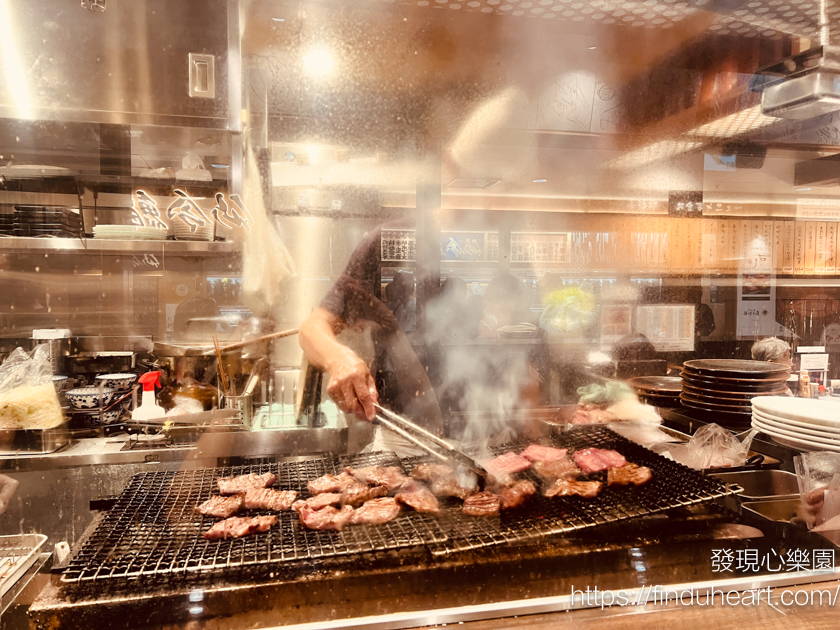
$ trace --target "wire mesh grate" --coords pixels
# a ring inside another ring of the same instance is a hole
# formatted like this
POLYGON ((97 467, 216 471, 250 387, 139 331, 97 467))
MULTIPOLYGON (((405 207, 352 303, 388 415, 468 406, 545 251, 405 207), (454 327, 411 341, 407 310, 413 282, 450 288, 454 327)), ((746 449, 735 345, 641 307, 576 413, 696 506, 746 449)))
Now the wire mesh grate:
MULTIPOLYGON (((539 493, 529 499, 523 507, 502 512, 499 516, 482 518, 466 515, 455 505, 448 507, 441 525, 448 536, 446 541, 431 551, 436 555, 440 555, 555 534, 565 533, 606 523, 638 517, 712 500, 741 491, 737 486, 729 485, 663 457, 646 448, 624 438, 602 425, 583 425, 545 441, 545 445, 568 449, 569 453, 586 448, 612 449, 621 453, 628 461, 651 469, 653 477, 646 485, 638 486, 607 488, 605 472, 588 475, 586 479, 604 481, 604 487, 597 497, 590 499, 579 497, 545 497, 539 493)), ((493 448, 497 455, 508 451, 521 452, 531 442, 519 442, 493 448)), ((531 480, 540 491, 545 484, 530 469, 518 476, 531 480)), ((425 459, 404 460, 407 471, 425 459)))
MULTIPOLYGON (((68 583, 88 583, 99 580, 129 580, 147 576, 172 576, 225 571, 241 567, 269 567, 280 563, 424 546, 437 555, 557 534, 715 499, 734 492, 734 488, 664 458, 601 427, 586 427, 551 439, 551 445, 574 450, 593 447, 619 450, 629 461, 653 469, 653 480, 640 488, 605 488, 596 499, 533 496, 524 507, 493 517, 475 517, 464 514, 457 499, 442 500, 440 517, 407 510, 385 525, 355 525, 336 532, 303 529, 295 512, 278 513, 278 524, 265 533, 236 539, 206 541, 202 535, 216 520, 196 514, 194 507, 216 493, 216 478, 223 476, 271 472, 277 476, 276 489, 297 490, 302 498, 308 497, 307 482, 324 474, 341 472, 346 466, 401 466, 408 473, 422 458, 397 459, 393 453, 371 453, 352 457, 328 457, 295 462, 172 472, 142 473, 134 476, 111 509, 74 556, 60 579, 68 583)), ((496 450, 500 453, 508 450, 519 451, 528 444, 519 442, 496 450)), ((527 472, 522 474, 540 487, 539 480, 527 472)), ((269 512, 251 511, 252 515, 269 512)))
POLYGON ((339 473, 347 466, 361 467, 370 465, 399 466, 400 462, 393 453, 371 453, 352 458, 342 457, 316 459, 298 462, 172 472, 142 473, 134 476, 115 504, 71 561, 62 576, 63 582, 84 582, 105 579, 130 579, 147 576, 224 570, 235 567, 267 565, 284 562, 440 543, 446 538, 436 519, 424 514, 406 512, 390 523, 377 526, 361 525, 348 527, 340 532, 307 530, 300 525, 295 512, 276 513, 256 510, 247 513, 251 515, 274 513, 278 516, 278 524, 265 533, 236 539, 204 540, 203 535, 217 520, 196 513, 193 508, 216 493, 216 478, 224 476, 271 472, 277 476, 276 489, 297 490, 303 499, 309 496, 306 486, 308 481, 327 473, 339 473))

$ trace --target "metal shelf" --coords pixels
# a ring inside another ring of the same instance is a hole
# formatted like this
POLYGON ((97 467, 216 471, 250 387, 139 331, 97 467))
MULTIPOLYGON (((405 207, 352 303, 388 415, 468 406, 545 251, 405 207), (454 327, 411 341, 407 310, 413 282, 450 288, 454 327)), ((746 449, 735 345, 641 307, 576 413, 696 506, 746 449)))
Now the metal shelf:
POLYGON ((230 242, 165 241, 61 238, 11 237, 0 237, 0 253, 122 253, 126 252, 157 253, 171 255, 196 256, 240 253, 240 249, 238 243, 230 242))

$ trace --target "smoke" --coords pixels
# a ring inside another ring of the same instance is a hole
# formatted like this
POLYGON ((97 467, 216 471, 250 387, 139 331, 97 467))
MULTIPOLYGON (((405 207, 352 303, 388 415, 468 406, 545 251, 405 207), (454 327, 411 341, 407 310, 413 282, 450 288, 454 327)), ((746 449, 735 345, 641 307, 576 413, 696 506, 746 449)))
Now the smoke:
POLYGON ((461 441, 463 447, 478 452, 477 459, 493 458, 489 446, 514 440, 517 434, 514 411, 523 404, 521 390, 530 374, 528 356, 522 347, 483 342, 482 338, 476 336, 479 321, 482 315, 480 301, 444 289, 439 298, 427 304, 427 318, 426 341, 429 346, 439 348, 441 363, 439 398, 444 406, 467 418, 461 441))

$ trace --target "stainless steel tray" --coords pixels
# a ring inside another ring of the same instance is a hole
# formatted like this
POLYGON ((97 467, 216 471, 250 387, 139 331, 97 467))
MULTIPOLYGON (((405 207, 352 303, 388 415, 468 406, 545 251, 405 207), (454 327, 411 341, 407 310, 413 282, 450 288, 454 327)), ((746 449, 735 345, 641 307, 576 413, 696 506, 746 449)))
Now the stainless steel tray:
POLYGON ((37 560, 40 549, 47 540, 47 536, 39 534, 0 536, 0 598, 14 585, 37 560))
POLYGON ((50 429, 21 429, 8 431, 12 434, 12 440, 7 448, 0 450, 0 457, 18 454, 43 454, 52 453, 62 448, 71 441, 71 435, 66 420, 65 423, 50 429))

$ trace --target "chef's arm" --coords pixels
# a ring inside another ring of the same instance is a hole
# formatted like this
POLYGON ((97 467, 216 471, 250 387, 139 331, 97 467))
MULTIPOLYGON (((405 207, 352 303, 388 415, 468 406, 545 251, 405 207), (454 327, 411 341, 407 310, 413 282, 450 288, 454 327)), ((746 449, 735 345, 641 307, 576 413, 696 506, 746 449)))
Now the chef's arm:
POLYGON ((336 336, 346 325, 337 315, 317 306, 300 327, 299 341, 310 363, 328 373, 330 377, 327 389, 329 394, 340 408, 346 413, 352 413, 361 419, 373 420, 376 414, 374 403, 378 402, 378 396, 373 378, 365 362, 352 350, 340 342, 336 336))

